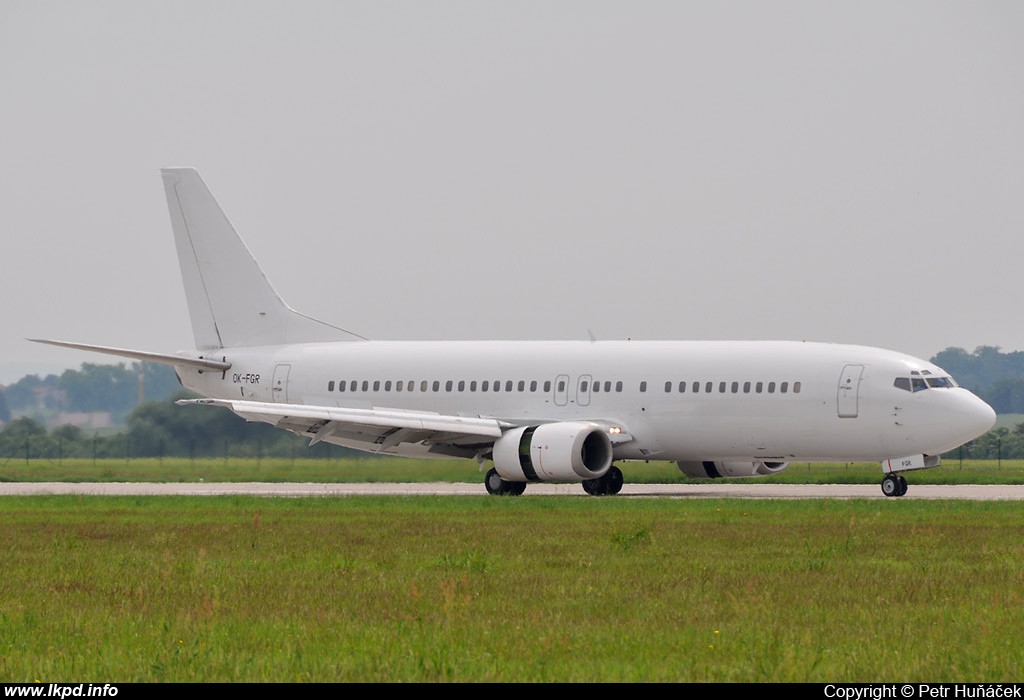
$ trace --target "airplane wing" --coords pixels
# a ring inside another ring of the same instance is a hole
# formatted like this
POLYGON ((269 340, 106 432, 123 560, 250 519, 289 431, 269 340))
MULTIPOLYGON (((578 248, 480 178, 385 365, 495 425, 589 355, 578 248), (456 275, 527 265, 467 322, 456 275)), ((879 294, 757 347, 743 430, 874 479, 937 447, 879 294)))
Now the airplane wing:
POLYGON ((226 407, 247 420, 265 422, 311 439, 310 445, 325 441, 377 452, 385 452, 403 443, 423 443, 425 452, 443 456, 474 456, 497 440, 512 424, 492 418, 459 416, 398 409, 361 409, 202 398, 179 400, 178 404, 218 405, 226 407))
MULTIPOLYGON (((264 422, 309 438, 310 446, 323 441, 376 452, 389 452, 400 445, 422 445, 418 452, 428 456, 476 457, 488 450, 503 432, 518 425, 491 417, 471 417, 398 409, 362 409, 205 398, 178 400, 178 404, 216 405, 226 407, 247 420, 264 422)), ((632 440, 632 436, 625 433, 615 433, 610 437, 614 445, 632 440)), ((605 421, 593 421, 601 425, 605 421)))

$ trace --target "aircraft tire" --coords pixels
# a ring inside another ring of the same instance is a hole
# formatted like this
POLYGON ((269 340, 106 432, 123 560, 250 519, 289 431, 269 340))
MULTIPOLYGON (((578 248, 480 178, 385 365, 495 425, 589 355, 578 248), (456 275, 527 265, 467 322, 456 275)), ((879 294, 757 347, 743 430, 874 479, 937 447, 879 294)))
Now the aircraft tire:
POLYGON ((602 479, 605 486, 605 493, 609 495, 614 495, 620 492, 624 483, 624 478, 620 469, 614 466, 612 466, 602 479))
POLYGON ((897 479, 898 478, 900 489, 899 493, 897 495, 901 497, 907 493, 909 487, 906 479, 902 475, 898 475, 897 479))
POLYGON ((887 497, 896 497, 902 495, 899 481, 897 476, 890 474, 883 479, 881 486, 883 494, 887 497))
POLYGON ((487 473, 485 477, 485 485, 487 492, 491 495, 507 495, 509 492, 509 483, 502 479, 496 470, 492 468, 487 473))
POLYGON ((603 490, 602 478, 598 478, 596 479, 584 480, 582 483, 583 488, 586 493, 593 496, 598 496, 603 495, 604 491, 603 490))

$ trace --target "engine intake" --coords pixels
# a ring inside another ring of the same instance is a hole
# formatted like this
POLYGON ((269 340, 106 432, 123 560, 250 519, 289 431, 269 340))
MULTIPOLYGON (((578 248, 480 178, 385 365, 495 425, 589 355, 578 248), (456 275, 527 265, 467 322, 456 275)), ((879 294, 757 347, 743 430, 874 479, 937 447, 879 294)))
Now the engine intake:
POLYGON ((610 438, 602 428, 592 423, 580 422, 557 422, 513 429, 505 433, 495 442, 492 453, 495 469, 504 480, 517 482, 536 481, 577 482, 602 477, 611 468, 613 453, 610 438))
POLYGON ((694 478, 715 478, 726 477, 737 478, 766 476, 779 473, 786 469, 788 462, 773 462, 758 460, 748 461, 723 461, 677 462, 679 469, 688 476, 694 478))

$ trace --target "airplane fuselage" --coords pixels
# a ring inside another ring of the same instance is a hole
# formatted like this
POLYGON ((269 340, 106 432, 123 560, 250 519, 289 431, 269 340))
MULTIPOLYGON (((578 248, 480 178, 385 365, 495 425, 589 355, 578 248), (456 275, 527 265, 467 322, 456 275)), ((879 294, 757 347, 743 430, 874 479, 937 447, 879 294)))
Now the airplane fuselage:
MULTIPOLYGON (((691 342, 629 341, 430 342, 372 341, 222 349, 208 355, 232 363, 226 372, 179 368, 182 383, 200 394, 215 398, 362 409, 398 409, 497 419, 511 425, 594 420, 618 424, 632 439, 614 446, 614 459, 651 460, 878 461, 901 455, 938 455, 963 443, 991 425, 991 409, 971 393, 956 386, 940 368, 911 356, 870 347, 782 341, 691 342), (922 390, 903 389, 895 385, 896 378, 925 382, 922 390)), ((399 455, 448 456, 420 445, 404 443, 373 451, 399 455)), ((339 437, 327 440, 366 450, 368 446, 339 437)))

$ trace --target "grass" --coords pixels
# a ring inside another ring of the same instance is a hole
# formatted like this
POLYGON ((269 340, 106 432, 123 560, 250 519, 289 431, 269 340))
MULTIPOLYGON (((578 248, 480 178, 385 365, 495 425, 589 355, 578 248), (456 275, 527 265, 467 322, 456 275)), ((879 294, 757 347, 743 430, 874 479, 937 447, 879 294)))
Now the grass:
POLYGON ((859 500, 765 501, 642 499, 502 499, 349 497, 333 499, 78 497, 0 498, 0 678, 9 681, 829 681, 1016 681, 1024 672, 1019 634, 1024 624, 1024 521, 1015 502, 859 500))
MULTIPOLYGON (((484 473, 471 460, 424 460, 393 458, 295 459, 223 459, 152 458, 148 459, 72 460, 39 460, 10 459, 0 462, 0 481, 33 482, 61 481, 76 482, 245 482, 249 481, 334 483, 347 482, 482 482, 484 473)), ((908 479, 914 484, 1024 484, 1024 460, 964 460, 949 460, 938 468, 909 473, 908 479)), ((766 483, 881 483, 882 473, 880 464, 818 464, 794 463, 780 475, 758 479, 766 483)), ((622 462, 621 467, 628 483, 677 483, 690 481, 671 462, 622 462)))

